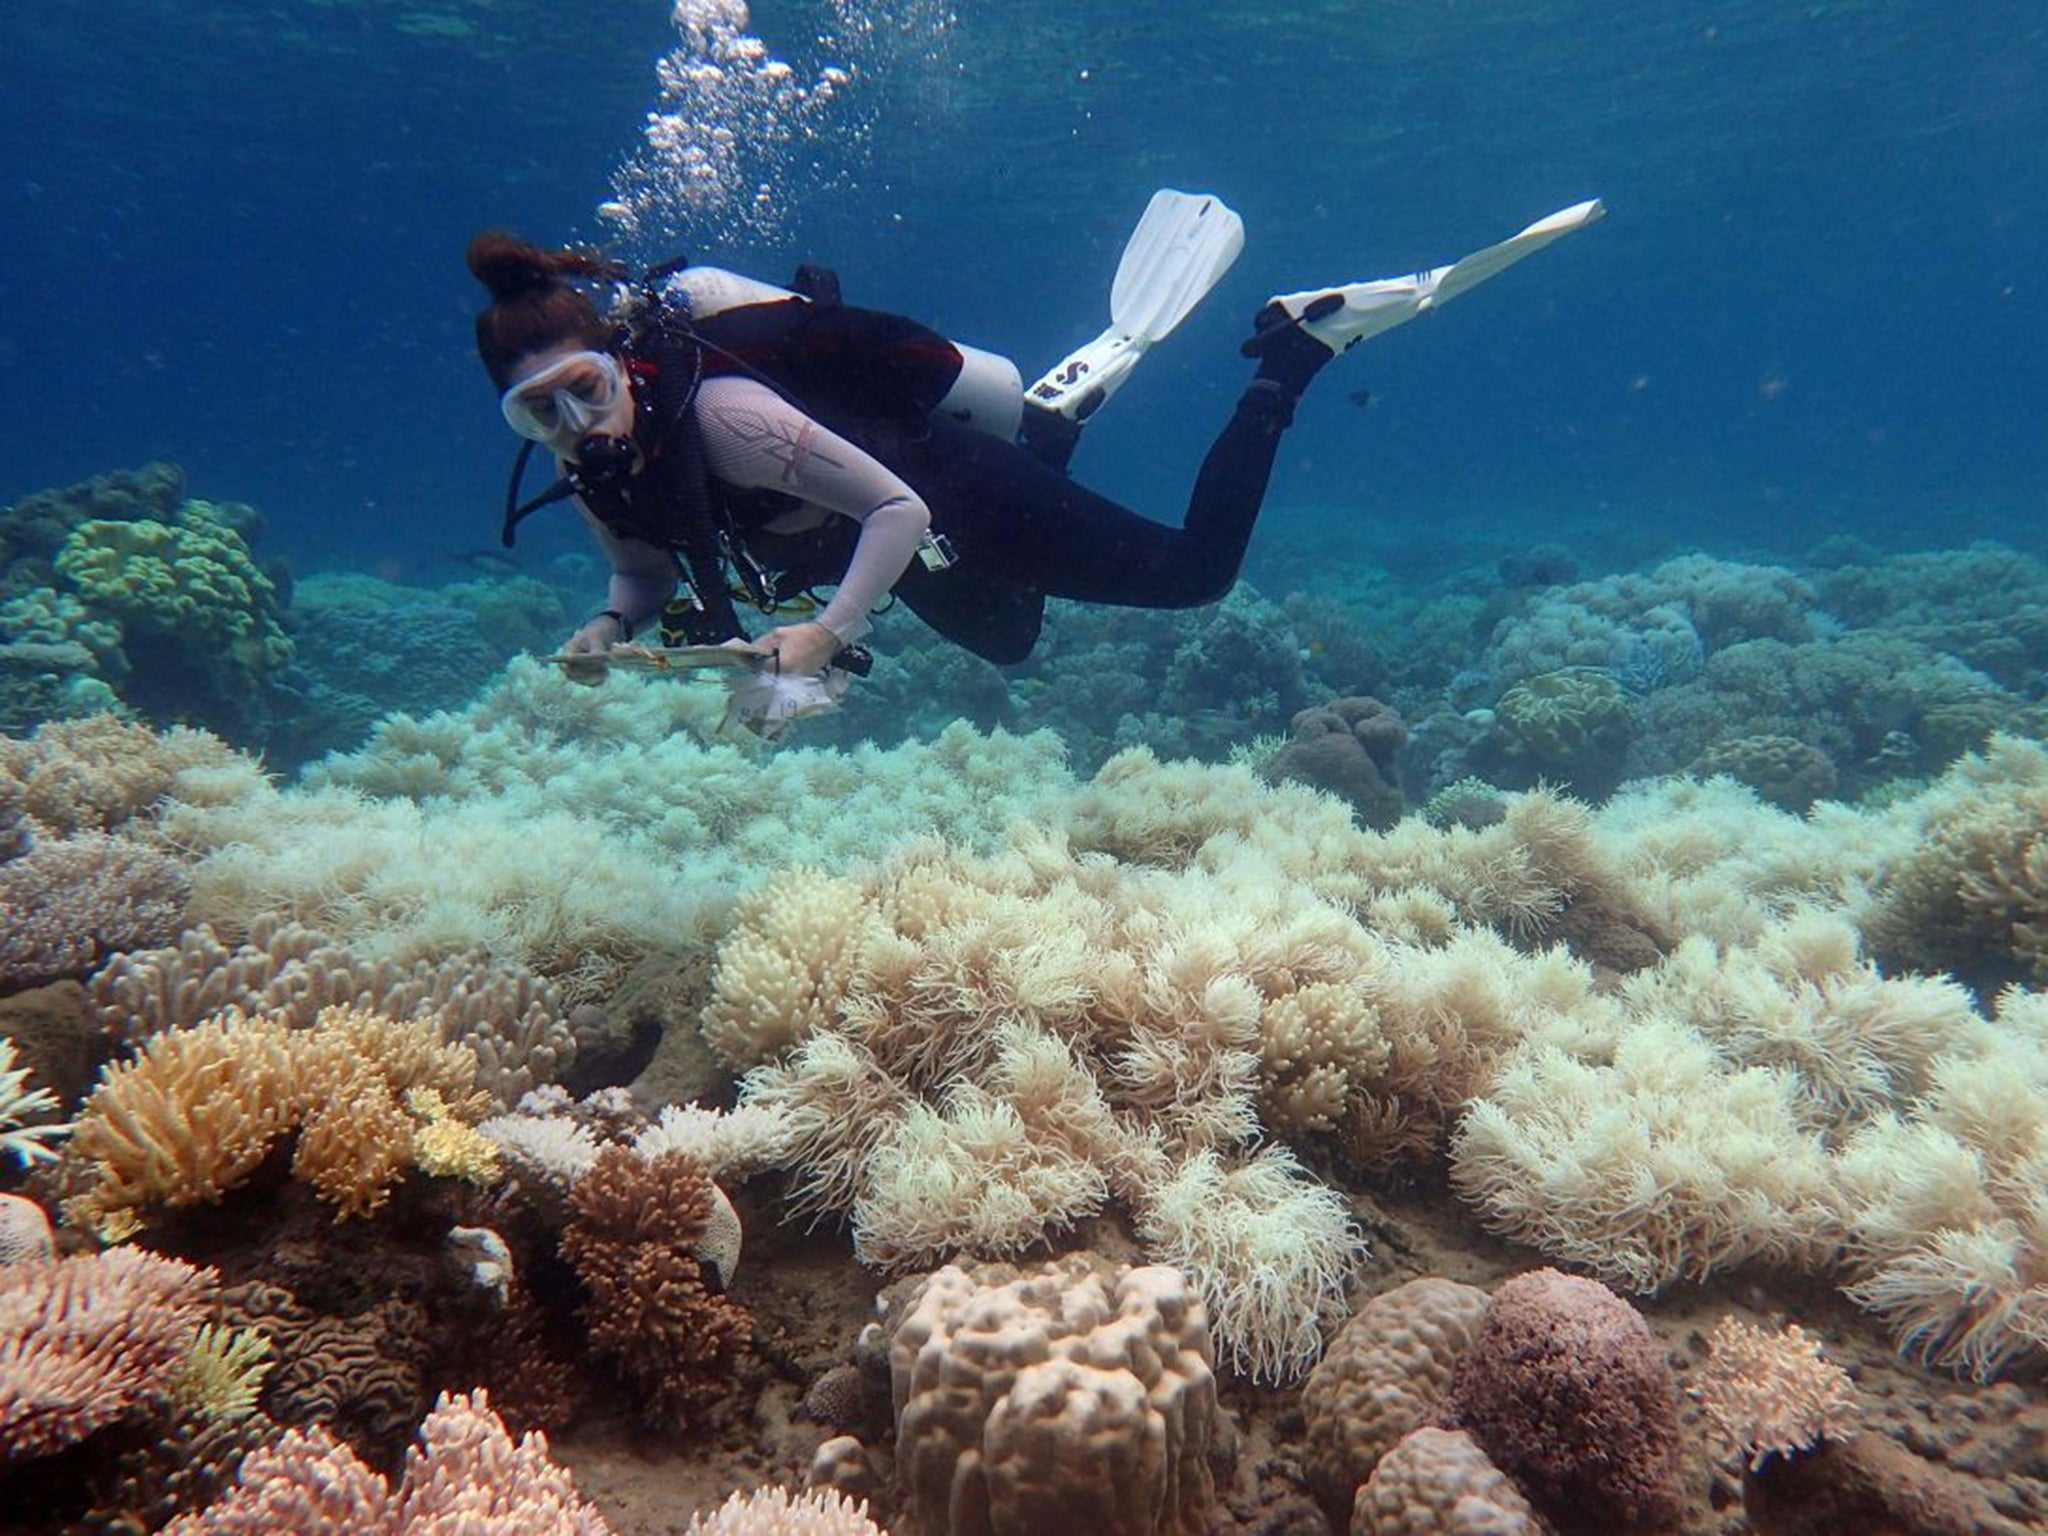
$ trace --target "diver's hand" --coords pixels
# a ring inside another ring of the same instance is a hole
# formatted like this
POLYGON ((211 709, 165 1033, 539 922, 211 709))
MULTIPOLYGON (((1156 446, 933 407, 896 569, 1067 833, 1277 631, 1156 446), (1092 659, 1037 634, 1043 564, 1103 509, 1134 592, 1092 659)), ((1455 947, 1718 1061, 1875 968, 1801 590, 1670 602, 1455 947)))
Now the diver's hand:
POLYGON ((772 629, 755 640, 756 649, 776 654, 782 672, 809 675, 823 672, 842 648, 841 640, 822 624, 815 621, 772 629))
MULTIPOLYGON (((565 656, 600 655, 625 639, 624 623, 608 611, 595 616, 578 628, 563 645, 561 653, 565 656)), ((563 664, 564 675, 573 682, 591 686, 603 684, 607 678, 609 669, 602 664, 567 662, 563 664)))

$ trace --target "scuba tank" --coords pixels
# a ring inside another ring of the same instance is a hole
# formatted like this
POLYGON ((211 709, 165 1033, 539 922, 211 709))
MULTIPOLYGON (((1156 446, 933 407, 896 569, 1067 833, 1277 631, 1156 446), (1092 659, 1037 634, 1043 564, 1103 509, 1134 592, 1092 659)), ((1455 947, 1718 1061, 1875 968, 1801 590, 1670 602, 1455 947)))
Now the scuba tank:
MULTIPOLYGON (((761 369, 773 379, 778 369, 810 377, 811 387, 790 383, 798 404, 808 409, 814 396, 837 396, 847 387, 822 376, 839 366, 866 385, 860 405, 872 414, 877 404, 912 406, 942 378, 945 387, 923 408, 1005 441, 1015 440, 1023 416, 1023 383, 1017 365, 998 354, 948 339, 901 317, 842 305, 835 276, 809 264, 797 271, 796 288, 784 288, 718 267, 690 266, 668 273, 656 290, 665 301, 683 306, 698 333, 715 342, 731 337, 742 356, 757 336, 787 327, 793 333, 784 355, 761 369), (876 378, 893 370, 911 375, 900 379, 876 378), (904 390, 908 398, 890 400, 904 390)), ((722 372, 714 358, 706 373, 722 372)))

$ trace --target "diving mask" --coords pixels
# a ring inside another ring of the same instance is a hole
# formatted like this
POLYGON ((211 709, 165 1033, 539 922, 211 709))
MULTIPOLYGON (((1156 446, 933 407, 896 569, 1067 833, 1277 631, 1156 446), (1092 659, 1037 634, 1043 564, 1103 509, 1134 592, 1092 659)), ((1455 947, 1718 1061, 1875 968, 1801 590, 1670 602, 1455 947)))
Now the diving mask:
POLYGON ((521 436, 540 443, 585 435, 614 409, 625 389, 625 372, 617 357, 605 352, 579 351, 563 357, 505 391, 500 406, 508 425, 521 436))

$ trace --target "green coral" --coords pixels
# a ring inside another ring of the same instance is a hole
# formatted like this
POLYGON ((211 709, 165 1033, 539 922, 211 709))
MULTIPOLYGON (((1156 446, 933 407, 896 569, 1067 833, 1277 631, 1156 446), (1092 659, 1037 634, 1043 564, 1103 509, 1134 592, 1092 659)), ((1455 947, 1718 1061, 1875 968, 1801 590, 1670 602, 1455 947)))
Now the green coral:
POLYGON ((1495 710, 1502 747, 1513 757, 1574 781, 1604 777, 1617 768, 1628 741, 1631 719, 1631 698, 1619 682, 1598 669, 1574 667, 1539 674, 1514 685, 1500 700, 1495 710))
POLYGON ((210 1322, 200 1328, 187 1355, 173 1371, 167 1384, 168 1397, 181 1414, 217 1421, 235 1421, 254 1413, 262 1386, 273 1365, 271 1340, 256 1329, 238 1329, 210 1322))
POLYGON ((260 569, 236 524, 240 509, 187 499, 171 521, 95 519, 81 523, 68 535, 57 555, 56 569, 94 616, 119 625, 123 652, 135 678, 123 696, 155 715, 193 719, 225 729, 260 728, 265 717, 262 702, 270 684, 293 659, 293 642, 281 623, 282 606, 275 583, 260 569))

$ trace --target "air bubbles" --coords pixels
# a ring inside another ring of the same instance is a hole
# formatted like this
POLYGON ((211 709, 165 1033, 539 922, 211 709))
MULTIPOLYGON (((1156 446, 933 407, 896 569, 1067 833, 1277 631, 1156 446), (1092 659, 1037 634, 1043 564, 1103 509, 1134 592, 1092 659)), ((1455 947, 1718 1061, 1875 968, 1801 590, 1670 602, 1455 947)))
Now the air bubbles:
POLYGON ((666 246, 687 226, 692 244, 712 244, 743 237, 774 239, 782 233, 794 209, 822 190, 847 184, 863 169, 879 104, 877 86, 906 67, 936 64, 938 42, 954 24, 953 14, 929 0, 828 0, 834 26, 815 42, 824 59, 812 65, 778 58, 769 42, 749 31, 750 16, 744 0, 677 0, 672 12, 678 45, 654 63, 660 99, 645 121, 641 145, 612 176, 612 195, 597 212, 624 237, 666 246))

